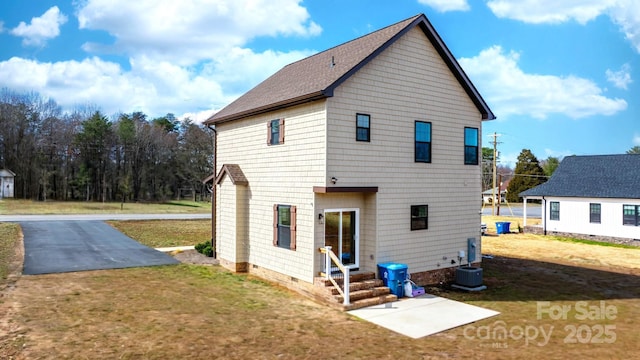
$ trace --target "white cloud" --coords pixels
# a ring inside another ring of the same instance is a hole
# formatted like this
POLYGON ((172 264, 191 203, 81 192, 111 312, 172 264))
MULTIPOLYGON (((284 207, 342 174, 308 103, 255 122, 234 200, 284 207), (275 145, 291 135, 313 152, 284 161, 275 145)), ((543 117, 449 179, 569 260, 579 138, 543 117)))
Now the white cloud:
POLYGON ((313 36, 321 31, 298 0, 261 0, 249 1, 227 0, 202 0, 184 1, 162 0, 84 0, 76 3, 76 13, 81 28, 106 31, 114 37, 114 44, 84 44, 84 50, 122 55, 130 62, 128 67, 100 59, 98 53, 80 61, 73 60, 50 63, 16 57, 0 62, 0 87, 4 86, 20 91, 36 91, 44 96, 52 98, 68 111, 79 105, 97 105, 107 116, 119 112, 143 111, 151 117, 160 116, 170 112, 201 122, 211 115, 213 109, 218 110, 285 65, 312 54, 313 50, 284 52, 271 51, 255 52, 244 46, 254 38, 268 36, 313 36))
POLYGON ((594 19, 601 14, 615 2, 610 0, 566 0, 562 1, 554 0, 492 0, 487 2, 487 5, 497 17, 513 19, 529 23, 559 23, 574 20, 582 24, 594 19))
POLYGON ((18 26, 11 30, 11 34, 23 38, 23 45, 28 46, 42 46, 48 40, 57 37, 60 33, 60 26, 67 22, 67 17, 63 14, 62 14, 57 6, 54 6, 49 9, 40 17, 35 17, 31 19, 31 23, 27 25, 25 22, 20 22, 18 26))
POLYGON ((615 5, 609 10, 609 14, 613 22, 617 24, 625 35, 626 39, 633 45, 638 53, 640 53, 640 3, 636 0, 617 0, 615 5))
POLYGON ((561 114, 575 119, 597 115, 604 115, 609 116, 627 108, 626 100, 608 98, 602 95, 602 90, 595 83, 590 80, 573 76, 562 77, 550 75, 528 74, 518 67, 519 54, 515 52, 505 53, 499 45, 484 50, 476 57, 459 59, 460 63, 500 119, 504 119, 520 115, 526 115, 536 118, 543 119, 552 114, 561 114))
POLYGON ((467 0, 418 0, 419 3, 429 6, 440 12, 455 11, 466 11, 471 10, 467 0))
POLYGON ((498 18, 507 18, 535 24, 548 23, 561 23, 571 21, 575 21, 581 24, 585 24, 601 15, 606 15, 610 17, 611 21, 618 25, 628 41, 630 41, 633 47, 640 53, 640 2, 636 0, 565 0, 561 1, 555 0, 490 0, 486 4, 498 18))
POLYGON ((628 63, 623 65, 619 71, 614 71, 607 69, 605 74, 608 81, 612 83, 615 87, 626 90, 628 89, 628 85, 634 81, 631 78, 631 68, 628 63))
MULTIPOLYGON (((81 61, 66 61, 47 63, 15 57, 0 63, 0 85, 20 91, 36 91, 44 96, 52 98, 67 110, 71 109, 80 104, 97 104, 105 114, 110 115, 119 112, 143 111, 150 116, 159 116, 171 112, 175 114, 209 112, 213 109, 219 109, 232 101, 248 89, 284 65, 307 55, 303 53, 275 53, 271 51, 256 53, 242 49, 235 49, 216 62, 203 63, 200 67, 185 67, 166 61, 159 61, 143 55, 130 60, 131 69, 127 71, 116 63, 105 61, 95 57, 85 59, 81 61), (17 72, 23 76, 14 76, 17 72), (244 69, 240 73, 237 69, 244 69)), ((192 117, 196 121, 201 119, 192 117)))
POLYGON ((634 146, 640 146, 640 134, 636 134, 638 133, 634 134, 634 136, 632 140, 634 146))
MULTIPOLYGON (((560 151, 547 148, 544 149, 545 155, 544 160, 550 157, 554 157, 557 158, 561 160, 565 157, 570 156, 575 154, 576 153, 568 150, 560 150, 560 151)), ((544 159, 539 159, 539 160, 543 160, 544 159)))
POLYGON ((185 65, 195 64, 204 59, 215 59, 236 47, 241 47, 254 38, 264 36, 314 36, 321 32, 321 27, 311 20, 307 10, 299 4, 301 0, 257 0, 249 1, 227 0, 194 0, 186 1, 164 0, 87 0, 78 8, 77 13, 80 29, 105 30, 115 38, 115 44, 86 43, 83 48, 90 52, 114 52, 126 54, 133 57, 143 54, 153 59, 166 60, 185 65))

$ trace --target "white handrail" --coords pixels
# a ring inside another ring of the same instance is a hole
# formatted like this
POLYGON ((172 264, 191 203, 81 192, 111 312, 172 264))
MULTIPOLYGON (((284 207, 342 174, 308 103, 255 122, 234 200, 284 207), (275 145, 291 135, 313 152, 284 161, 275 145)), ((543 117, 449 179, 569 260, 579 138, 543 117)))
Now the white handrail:
POLYGON ((330 281, 338 291, 343 297, 343 305, 350 305, 350 283, 350 269, 344 266, 336 255, 332 250, 331 246, 327 246, 319 249, 321 253, 325 254, 325 278, 330 281), (340 287, 331 274, 331 270, 333 266, 333 264, 342 272, 344 277, 343 284, 344 290, 340 288, 340 287))

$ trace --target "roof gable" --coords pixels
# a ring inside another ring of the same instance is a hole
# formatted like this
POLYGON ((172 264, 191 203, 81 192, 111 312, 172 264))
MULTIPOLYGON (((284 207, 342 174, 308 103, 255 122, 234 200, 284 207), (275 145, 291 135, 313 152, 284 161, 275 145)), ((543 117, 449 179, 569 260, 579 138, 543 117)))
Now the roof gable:
POLYGON ((546 196, 600 198, 623 198, 640 199, 640 154, 622 154, 620 155, 571 156, 564 158, 552 176, 547 182, 518 194, 522 196, 546 196))
POLYGON ((238 164, 224 164, 221 169, 218 175, 215 179, 214 184, 218 185, 226 175, 231 181, 233 185, 248 185, 248 181, 245 176, 238 164))
POLYGON ((5 169, 0 169, 0 177, 15 177, 15 172, 14 174, 11 170, 5 169))
POLYGON ((484 119, 491 120, 496 118, 424 14, 420 14, 356 39, 324 51, 288 65, 209 118, 205 123, 210 124, 220 123, 321 99, 333 96, 334 89, 410 30, 416 26, 420 27, 471 99, 484 119))

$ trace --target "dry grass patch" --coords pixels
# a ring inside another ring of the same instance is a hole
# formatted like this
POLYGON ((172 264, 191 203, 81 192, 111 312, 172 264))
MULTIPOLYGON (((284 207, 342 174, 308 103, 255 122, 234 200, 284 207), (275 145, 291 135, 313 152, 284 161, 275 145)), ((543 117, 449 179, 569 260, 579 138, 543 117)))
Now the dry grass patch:
MULTIPOLYGON (((458 292, 445 287, 427 289, 431 293, 499 311, 498 316, 417 340, 403 336, 350 316, 249 276, 232 274, 219 267, 183 265, 20 277, 12 291, 0 292, 0 358, 29 359, 258 359, 490 359, 639 358, 636 320, 640 317, 640 249, 624 249, 557 241, 528 233, 483 237, 483 252, 495 255, 483 263, 486 291, 476 293, 458 292), (580 307, 601 306, 616 308, 616 318, 593 314, 593 319, 580 319, 580 307), (540 309, 568 307, 565 319, 554 319, 540 309), (502 328, 508 336, 500 338, 502 328), (550 334, 546 339, 540 331, 550 334)), ((165 222, 153 223, 155 229, 174 226, 165 222)))
POLYGON ((180 201, 173 201, 161 203, 129 203, 109 202, 105 203, 99 202, 57 201, 45 201, 47 202, 18 199, 4 199, 0 201, 0 214, 5 215, 13 215, 17 214, 22 215, 31 214, 36 215, 59 214, 110 214, 169 213, 210 213, 212 204, 204 202, 180 201))
POLYGON ((19 224, 9 223, 0 223, 0 290, 2 290, 8 279, 11 274, 15 273, 22 264, 21 253, 21 235, 19 224))
POLYGON ((108 221, 109 224, 128 236, 145 245, 154 248, 180 246, 191 246, 211 239, 211 220, 206 219, 204 220, 162 220, 140 221, 108 221))

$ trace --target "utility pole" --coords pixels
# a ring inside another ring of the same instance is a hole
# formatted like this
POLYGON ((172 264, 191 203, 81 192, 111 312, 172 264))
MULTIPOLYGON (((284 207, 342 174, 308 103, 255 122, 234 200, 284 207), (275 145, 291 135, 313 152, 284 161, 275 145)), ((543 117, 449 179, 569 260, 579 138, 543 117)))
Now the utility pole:
POLYGON ((501 215, 500 214, 501 195, 502 179, 502 174, 497 174, 498 178, 498 184, 497 209, 497 216, 501 215))
POLYGON ((497 143, 498 145, 497 139, 500 135, 494 132, 494 134, 489 136, 493 137, 493 141, 491 142, 493 145, 493 153, 492 176, 492 215, 496 215, 496 198, 495 194, 496 190, 496 184, 497 162, 497 143))

